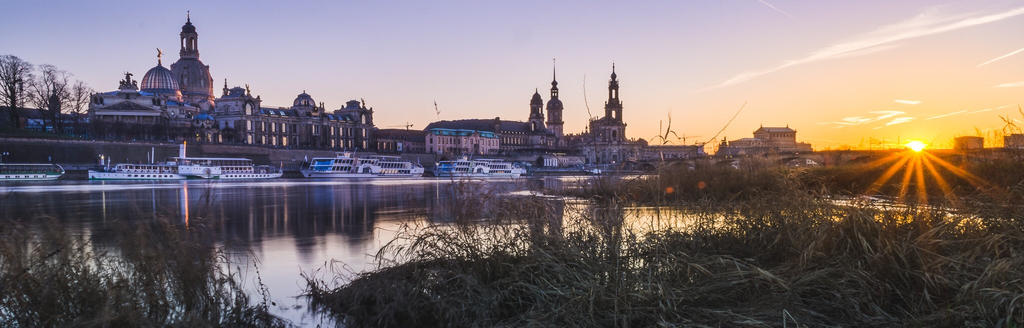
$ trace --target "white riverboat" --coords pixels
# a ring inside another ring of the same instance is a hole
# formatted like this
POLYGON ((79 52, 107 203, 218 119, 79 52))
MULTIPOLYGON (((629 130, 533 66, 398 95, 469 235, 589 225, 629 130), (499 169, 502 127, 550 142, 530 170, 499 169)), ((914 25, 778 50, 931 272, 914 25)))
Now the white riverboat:
POLYGON ((268 166, 257 166, 253 164, 251 160, 244 158, 222 158, 190 157, 174 157, 170 159, 175 163, 179 174, 189 178, 214 179, 262 179, 279 178, 283 174, 281 170, 268 166))
POLYGON ((466 177, 489 178, 516 178, 526 173, 525 169, 511 162, 495 159, 474 159, 463 158, 456 160, 438 162, 435 168, 435 176, 440 177, 466 177))
POLYGON ((188 157, 186 154, 186 143, 182 143, 179 148, 179 157, 172 157, 169 161, 177 167, 179 174, 188 178, 213 179, 268 179, 281 177, 284 173, 281 169, 270 166, 257 166, 253 164, 252 160, 245 158, 188 157))
POLYGON ((423 175, 425 169, 417 164, 402 159, 396 156, 385 156, 377 155, 356 157, 349 153, 340 153, 333 157, 314 158, 299 170, 306 178, 378 178, 401 177, 419 177, 423 175))
POLYGON ((178 167, 173 163, 140 164, 126 163, 120 163, 110 167, 99 170, 88 170, 88 178, 91 180, 177 180, 186 178, 184 175, 178 174, 178 167))
POLYGON ((0 181, 32 181, 55 180, 61 177, 65 172, 63 168, 57 164, 16 163, 0 163, 0 181))
POLYGON ((121 163, 105 170, 89 170, 89 178, 96 180, 169 180, 197 178, 202 179, 266 179, 282 177, 283 173, 280 169, 270 166, 256 166, 250 159, 240 158, 186 157, 186 144, 179 145, 179 156, 170 158, 166 163, 144 164, 121 163))

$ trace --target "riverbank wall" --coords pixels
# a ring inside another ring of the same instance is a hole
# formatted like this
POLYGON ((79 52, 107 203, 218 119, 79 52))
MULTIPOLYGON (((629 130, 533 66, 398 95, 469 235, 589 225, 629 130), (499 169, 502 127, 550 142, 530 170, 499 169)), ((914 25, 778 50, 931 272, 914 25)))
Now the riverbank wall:
MULTIPOLYGON (((19 138, 0 138, 0 153, 10 153, 2 157, 4 162, 19 163, 31 162, 38 163, 53 162, 63 165, 69 170, 83 170, 99 166, 100 155, 110 159, 110 163, 123 163, 127 162, 138 163, 148 162, 150 152, 156 154, 153 158, 159 161, 178 155, 179 144, 173 143, 93 141, 87 140, 58 140, 19 138)), ((338 151, 325 150, 273 148, 245 145, 204 144, 187 144, 187 155, 191 157, 240 157, 252 159, 256 164, 281 166, 287 171, 297 171, 302 162, 312 157, 333 157, 338 151)), ((426 167, 431 168, 435 160, 434 154, 401 154, 400 156, 413 162, 419 162, 426 167)))

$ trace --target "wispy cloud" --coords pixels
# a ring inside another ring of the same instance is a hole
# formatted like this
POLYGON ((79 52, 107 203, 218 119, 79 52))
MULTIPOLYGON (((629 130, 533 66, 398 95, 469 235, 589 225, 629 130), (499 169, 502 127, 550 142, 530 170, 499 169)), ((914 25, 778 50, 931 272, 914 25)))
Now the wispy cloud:
POLYGON ((837 128, 860 125, 884 120, 901 115, 906 113, 902 111, 886 110, 884 111, 872 111, 867 113, 873 115, 845 117, 837 121, 825 122, 819 122, 819 124, 824 124, 833 125, 837 128))
POLYGON ((1020 87, 1024 87, 1024 81, 1017 81, 1019 82, 1014 82, 1004 83, 994 86, 996 88, 1007 88, 1020 87))
POLYGON ((893 43, 995 22, 1024 14, 1024 7, 1019 7, 1000 12, 977 14, 940 14, 935 9, 927 10, 916 16, 898 23, 881 27, 871 32, 861 35, 850 40, 819 49, 801 58, 788 60, 776 66, 763 69, 749 71, 740 73, 716 85, 703 89, 706 90, 729 86, 748 81, 758 77, 792 67, 814 62, 847 56, 882 46, 889 46, 893 43))
POLYGON ((992 108, 992 107, 980 109, 978 110, 970 111, 966 114, 973 114, 978 113, 987 112, 995 110, 1008 108, 1012 106, 1010 105, 1002 105, 992 108))
POLYGON ((852 117, 846 117, 841 119, 840 121, 830 122, 832 124, 847 126, 857 125, 873 121, 875 119, 858 116, 852 117))
POLYGON ((769 2, 765 0, 757 0, 758 2, 771 9, 786 16, 790 18, 793 18, 793 16, 787 12, 778 8, 769 2))
POLYGON ((980 67, 996 62, 1012 56, 1022 52, 1024 52, 1024 48, 1020 48, 1007 54, 997 57, 977 65, 977 67, 980 67))
POLYGON ((900 111, 873 111, 869 113, 875 114, 879 114, 881 115, 877 116, 876 120, 882 120, 886 119, 903 114, 906 112, 900 111))
POLYGON ((969 111, 965 110, 961 110, 952 112, 949 113, 941 114, 929 117, 924 120, 931 120, 952 116, 966 113, 969 111))
POLYGON ((895 99, 893 101, 896 103, 908 105, 917 105, 923 102, 916 100, 915 100, 895 99))
POLYGON ((914 117, 898 117, 893 119, 884 125, 888 126, 906 123, 911 121, 914 120, 914 117))

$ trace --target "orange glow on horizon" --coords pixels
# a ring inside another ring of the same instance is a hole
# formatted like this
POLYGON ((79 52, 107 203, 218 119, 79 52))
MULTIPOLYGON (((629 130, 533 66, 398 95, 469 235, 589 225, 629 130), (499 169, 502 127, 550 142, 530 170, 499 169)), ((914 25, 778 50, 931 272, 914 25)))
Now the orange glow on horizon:
POLYGON ((915 152, 920 152, 927 148, 927 144, 917 140, 913 140, 904 145, 906 146, 906 147, 915 152))

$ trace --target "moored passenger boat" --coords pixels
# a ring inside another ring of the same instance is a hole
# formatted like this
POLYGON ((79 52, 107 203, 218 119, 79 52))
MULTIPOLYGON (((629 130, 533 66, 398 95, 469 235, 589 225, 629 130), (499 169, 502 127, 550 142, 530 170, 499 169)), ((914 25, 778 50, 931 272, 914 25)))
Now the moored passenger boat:
POLYGON ((176 166, 179 174, 187 178, 216 179, 263 179, 278 178, 283 175, 283 171, 277 168, 270 166, 257 166, 253 164, 252 160, 245 158, 186 157, 186 143, 179 146, 179 157, 173 157, 168 161, 176 166))
POLYGON ((100 170, 88 170, 88 178, 91 180, 172 180, 185 179, 185 176, 178 174, 177 166, 171 163, 143 164, 122 163, 100 170))
POLYGON ((64 168, 57 164, 17 163, 0 163, 0 181, 28 181, 55 180, 61 177, 65 173, 64 168))
POLYGON ((172 160, 176 165, 179 173, 187 178, 216 179, 262 179, 277 178, 282 176, 283 172, 280 170, 270 166, 257 166, 253 164, 252 160, 244 158, 217 158, 195 157, 173 157, 172 160))
POLYGON ((445 161, 438 162, 435 168, 435 176, 440 177, 468 177, 491 178, 512 178, 519 177, 525 173, 525 169, 511 162, 497 159, 474 159, 462 158, 457 160, 445 161))
POLYGON ((300 169, 304 177, 311 178, 376 178, 399 177, 420 177, 424 172, 423 167, 419 165, 402 159, 396 156, 386 156, 376 155, 356 157, 349 153, 340 153, 333 157, 314 158, 300 169))

